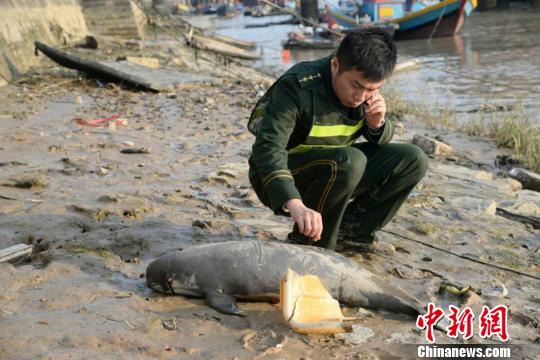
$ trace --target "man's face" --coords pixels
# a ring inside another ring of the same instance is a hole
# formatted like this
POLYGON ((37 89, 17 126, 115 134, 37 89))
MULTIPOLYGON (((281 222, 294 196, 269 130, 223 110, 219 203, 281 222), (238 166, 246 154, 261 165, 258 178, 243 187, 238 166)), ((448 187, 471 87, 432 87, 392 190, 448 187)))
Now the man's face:
POLYGON ((365 101, 375 94, 385 81, 372 81, 364 79, 361 71, 355 70, 351 70, 339 72, 339 64, 338 60, 335 56, 331 61, 332 85, 334 92, 342 104, 347 107, 354 108, 360 106, 365 101))

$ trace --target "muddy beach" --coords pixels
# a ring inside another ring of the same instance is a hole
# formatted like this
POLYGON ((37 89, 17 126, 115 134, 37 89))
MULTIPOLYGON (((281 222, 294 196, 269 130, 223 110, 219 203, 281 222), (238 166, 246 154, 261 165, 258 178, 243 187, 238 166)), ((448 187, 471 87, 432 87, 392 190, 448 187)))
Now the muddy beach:
MULTIPOLYGON (((352 327, 358 331, 344 335, 299 335, 285 325, 276 306, 268 303, 240 303, 246 318, 225 316, 207 307, 201 300, 162 296, 147 289, 143 274, 147 264, 161 254, 199 244, 235 240, 283 241, 292 224, 288 218, 276 217, 259 203, 247 180, 247 162, 254 137, 246 129, 247 118, 262 89, 268 86, 267 78, 236 64, 227 69, 200 58, 195 65, 192 50, 171 40, 145 42, 143 49, 129 50, 130 54, 157 57, 166 67, 214 77, 214 82, 197 83, 160 93, 146 92, 86 79, 50 63, 23 81, 0 88, 0 170, 0 249, 19 243, 33 244, 36 252, 26 262, 0 264, 0 325, 0 359, 137 358, 253 359, 410 358, 416 348, 403 345, 426 343, 424 334, 416 330, 414 318, 347 307, 345 314, 359 317, 352 327), (98 119, 117 114, 128 121, 115 126, 95 127, 77 124, 76 119, 98 119)), ((521 358, 532 358, 539 353, 538 325, 540 296, 538 280, 457 257, 409 240, 418 240, 461 255, 539 277, 540 232, 531 225, 501 216, 497 208, 528 216, 540 216, 540 193, 522 189, 517 181, 504 177, 492 163, 500 151, 489 141, 426 126, 413 117, 403 117, 393 141, 410 142, 415 135, 427 135, 452 145, 454 152, 431 157, 428 173, 392 222, 382 231, 382 237, 397 249, 392 256, 345 254, 394 285, 401 287, 423 301, 470 306, 479 314, 482 304, 509 306, 510 343, 521 348, 521 358), (475 289, 461 297, 439 291, 445 283, 475 289)), ((128 48, 112 42, 97 51, 79 50, 83 54, 109 59, 128 48)), ((464 343, 438 333, 437 343, 464 343)), ((498 343, 475 336, 473 342, 498 343)))

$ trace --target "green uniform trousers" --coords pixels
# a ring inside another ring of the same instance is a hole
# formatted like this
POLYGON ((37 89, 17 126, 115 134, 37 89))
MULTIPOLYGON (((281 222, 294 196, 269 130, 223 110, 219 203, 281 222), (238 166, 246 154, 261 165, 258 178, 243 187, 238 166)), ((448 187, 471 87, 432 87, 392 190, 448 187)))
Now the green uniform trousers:
MULTIPOLYGON (((425 174, 428 161, 424 152, 414 144, 391 143, 380 145, 365 142, 354 144, 350 147, 324 148, 313 149, 305 153, 289 155, 288 165, 294 177, 295 185, 299 191, 306 206, 321 213, 323 222, 322 238, 316 242, 311 242, 305 237, 307 243, 335 250, 339 231, 345 230, 349 239, 365 242, 373 241, 375 232, 383 227, 391 220, 412 190, 425 174)), ((296 238, 301 237, 295 225, 296 238)))

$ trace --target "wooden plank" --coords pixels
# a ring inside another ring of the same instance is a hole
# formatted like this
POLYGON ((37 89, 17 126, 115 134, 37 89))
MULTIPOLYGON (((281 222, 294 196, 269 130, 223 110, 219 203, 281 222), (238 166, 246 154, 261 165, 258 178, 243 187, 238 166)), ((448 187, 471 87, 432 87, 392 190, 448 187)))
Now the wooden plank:
POLYGON ((133 85, 156 91, 166 91, 173 90, 175 87, 189 83, 213 82, 214 78, 207 76, 179 72, 174 69, 154 69, 124 61, 117 62, 99 61, 84 59, 66 52, 61 51, 36 41, 35 44, 38 49, 51 59, 57 63, 68 68, 75 69, 83 72, 90 76, 113 82, 124 82, 133 85))
POLYGON ((256 44, 255 42, 247 41, 242 40, 222 35, 219 35, 213 34, 212 37, 220 41, 230 45, 248 50, 252 50, 256 49, 256 44))
POLYGON ((260 56, 254 53, 244 49, 233 46, 211 38, 200 35, 193 35, 191 34, 186 36, 187 41, 188 40, 189 44, 199 49, 210 51, 220 54, 233 57, 250 60, 260 59, 260 56))
POLYGON ((15 259, 25 256, 31 255, 33 249, 32 245, 18 244, 13 246, 0 250, 0 263, 6 262, 15 259))
POLYGON ((419 66, 421 62, 419 59, 414 59, 396 64, 394 71, 395 72, 399 72, 409 70, 411 70, 419 66))

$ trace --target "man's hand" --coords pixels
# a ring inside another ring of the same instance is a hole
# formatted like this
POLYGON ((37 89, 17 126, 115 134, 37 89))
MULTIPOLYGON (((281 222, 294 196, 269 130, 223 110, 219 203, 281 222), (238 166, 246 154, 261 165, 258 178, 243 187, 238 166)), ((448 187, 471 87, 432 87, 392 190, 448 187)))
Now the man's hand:
POLYGON ((370 128, 375 129, 381 127, 384 123, 384 118, 386 111, 386 104, 384 99, 377 90, 375 94, 370 97, 364 104, 364 113, 367 124, 370 128))
POLYGON ((297 199, 292 199, 287 201, 284 205, 289 211, 291 216, 299 228, 300 233, 309 237, 316 241, 320 240, 323 228, 321 214, 305 206, 301 200, 297 199))

